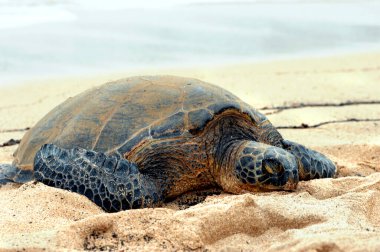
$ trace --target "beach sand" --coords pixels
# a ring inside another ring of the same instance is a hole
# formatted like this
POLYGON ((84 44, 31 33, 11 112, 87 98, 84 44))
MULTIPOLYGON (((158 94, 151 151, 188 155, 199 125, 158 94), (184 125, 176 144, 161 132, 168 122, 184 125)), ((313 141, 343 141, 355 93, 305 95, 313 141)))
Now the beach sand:
MULTIPOLYGON (((203 203, 183 209, 172 203, 160 208, 131 210, 110 214, 103 211, 84 196, 32 182, 22 185, 7 185, 0 188, 0 250, 67 250, 104 249, 149 251, 153 250, 244 251, 380 251, 380 122, 372 119, 380 119, 380 53, 361 54, 321 58, 287 60, 271 62, 202 68, 166 70, 152 70, 118 73, 112 75, 37 81, 15 87, 2 88, 0 95, 0 144, 11 139, 21 139, 25 128, 32 127, 39 119, 60 102, 88 88, 123 77, 148 74, 170 74, 198 78, 221 86, 231 91, 256 108, 271 106, 296 105, 300 103, 333 103, 378 100, 377 104, 358 104, 349 106, 311 107, 281 110, 263 110, 275 126, 282 127, 308 125, 305 129, 279 129, 284 137, 316 149, 327 155, 338 165, 338 178, 302 181, 295 192, 272 192, 232 195, 224 193, 207 197, 203 203), (328 121, 339 121, 314 128, 310 127, 328 121), (344 122, 349 119, 355 119, 360 121, 344 122)), ((0 148, 0 163, 12 162, 12 154, 18 145, 0 148)))

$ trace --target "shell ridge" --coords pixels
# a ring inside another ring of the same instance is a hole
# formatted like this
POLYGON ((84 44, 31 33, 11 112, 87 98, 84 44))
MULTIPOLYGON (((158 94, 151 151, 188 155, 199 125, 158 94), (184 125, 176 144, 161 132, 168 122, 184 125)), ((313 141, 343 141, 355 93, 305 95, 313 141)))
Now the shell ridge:
POLYGON ((124 105, 124 103, 115 107, 110 114, 103 123, 100 129, 92 146, 92 148, 93 150, 98 143, 101 135, 105 128, 108 124, 109 122, 118 110, 119 109, 124 105))

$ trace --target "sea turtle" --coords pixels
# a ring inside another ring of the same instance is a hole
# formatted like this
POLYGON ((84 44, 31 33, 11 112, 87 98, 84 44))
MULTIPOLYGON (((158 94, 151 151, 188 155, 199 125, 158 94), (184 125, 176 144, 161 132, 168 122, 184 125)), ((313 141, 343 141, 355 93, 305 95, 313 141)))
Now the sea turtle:
POLYGON ((129 78, 109 83, 87 91, 67 100, 52 110, 25 134, 15 154, 13 165, 4 164, 0 166, 0 181, 23 183, 34 179, 50 186, 66 189, 83 194, 107 211, 111 211, 154 206, 189 191, 218 187, 227 192, 236 194, 249 191, 273 190, 294 190, 299 180, 332 177, 336 169, 334 164, 323 155, 298 144, 284 139, 264 115, 255 110, 231 93, 217 86, 195 79, 167 76, 144 76, 129 78))

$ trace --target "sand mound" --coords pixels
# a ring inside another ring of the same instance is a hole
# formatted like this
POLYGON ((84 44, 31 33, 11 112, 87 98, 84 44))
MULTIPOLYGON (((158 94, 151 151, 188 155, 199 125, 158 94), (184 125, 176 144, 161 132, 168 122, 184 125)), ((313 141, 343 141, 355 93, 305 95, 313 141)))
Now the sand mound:
POLYGON ((183 210, 164 208, 132 210, 111 214, 105 213, 83 196, 49 187, 39 183, 29 183, 18 188, 1 189, 0 204, 7 207, 6 211, 2 210, 1 223, 0 247, 4 249, 57 249, 61 248, 82 250, 87 249, 150 250, 154 249, 185 250, 236 250, 299 251, 312 250, 317 251, 380 250, 380 173, 374 173, 366 177, 351 177, 316 180, 308 182, 301 182, 297 191, 293 193, 279 192, 236 195, 223 194, 209 197, 202 203, 183 210))

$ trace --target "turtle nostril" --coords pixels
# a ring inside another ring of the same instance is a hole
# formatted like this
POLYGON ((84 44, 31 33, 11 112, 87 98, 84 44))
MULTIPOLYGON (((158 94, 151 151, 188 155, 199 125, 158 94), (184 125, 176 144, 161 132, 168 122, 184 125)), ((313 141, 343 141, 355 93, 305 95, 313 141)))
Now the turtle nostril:
POLYGON ((283 172, 284 171, 284 167, 283 166, 278 160, 272 159, 266 159, 262 161, 262 165, 269 174, 279 174, 283 172))

